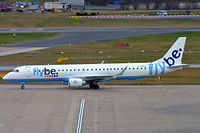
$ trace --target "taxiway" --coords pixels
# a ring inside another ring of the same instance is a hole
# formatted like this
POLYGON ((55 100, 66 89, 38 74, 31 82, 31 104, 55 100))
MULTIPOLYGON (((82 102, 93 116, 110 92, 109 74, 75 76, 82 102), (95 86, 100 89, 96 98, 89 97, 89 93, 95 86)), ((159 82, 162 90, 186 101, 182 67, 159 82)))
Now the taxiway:
POLYGON ((90 42, 103 41, 112 39, 116 39, 121 37, 136 36, 148 34, 153 34, 166 33, 173 32, 194 31, 200 31, 200 27, 106 27, 108 28, 102 27, 94 27, 92 28, 39 28, 41 29, 35 28, 28 28, 4 29, 0 29, 0 33, 16 33, 37 32, 56 32, 61 34, 56 37, 46 39, 32 41, 13 44, 11 44, 3 46, 4 47, 49 47, 65 45, 72 44, 83 43, 90 42))
POLYGON ((20 90, 19 85, 13 84, 0 84, 0 132, 5 133, 34 133, 38 132, 47 133, 72 133, 76 131, 80 102, 81 99, 86 99, 83 119, 82 132, 85 133, 130 133, 134 132, 139 133, 196 133, 200 132, 200 85, 177 85, 137 86, 108 86, 102 85, 100 90, 94 90, 86 88, 76 89, 70 89, 60 85, 27 85, 25 90, 20 90))
POLYGON ((0 56, 5 56, 7 55, 20 53, 33 51, 34 50, 44 49, 45 48, 59 46, 64 46, 70 44, 74 44, 91 42, 102 41, 120 38, 123 37, 136 36, 148 34, 153 34, 166 33, 173 32, 194 31, 200 31, 200 27, 106 27, 108 28, 102 27, 95 27, 91 28, 0 28, 0 33, 18 33, 39 32, 55 32, 59 33, 59 35, 55 37, 46 39, 38 40, 13 44, 6 45, 2 46, 0 44, 0 56))

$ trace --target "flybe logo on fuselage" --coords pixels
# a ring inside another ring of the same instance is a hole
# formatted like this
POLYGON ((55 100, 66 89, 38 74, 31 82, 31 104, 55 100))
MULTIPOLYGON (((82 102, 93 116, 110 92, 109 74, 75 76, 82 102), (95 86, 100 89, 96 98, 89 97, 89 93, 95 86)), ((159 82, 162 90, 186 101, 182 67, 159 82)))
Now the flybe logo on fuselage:
POLYGON ((170 66, 174 65, 175 63, 175 59, 178 59, 181 55, 181 53, 179 53, 183 50, 181 48, 178 50, 174 50, 172 53, 172 57, 164 58, 164 61, 170 66))
POLYGON ((34 69, 33 67, 33 74, 39 76, 39 77, 43 77, 44 74, 44 77, 58 77, 58 72, 56 72, 56 69, 46 69, 48 68, 40 69, 35 67, 34 69))
POLYGON ((165 62, 163 61, 164 62, 152 63, 154 64, 149 64, 149 75, 152 75, 150 76, 155 75, 156 75, 160 73, 163 74, 165 73, 165 62))

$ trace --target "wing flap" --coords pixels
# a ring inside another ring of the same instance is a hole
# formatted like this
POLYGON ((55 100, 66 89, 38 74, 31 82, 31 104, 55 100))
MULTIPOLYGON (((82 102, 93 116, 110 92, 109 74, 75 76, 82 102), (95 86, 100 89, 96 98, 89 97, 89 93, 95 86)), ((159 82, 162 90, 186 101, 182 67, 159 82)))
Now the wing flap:
POLYGON ((112 78, 116 77, 120 75, 123 75, 126 70, 128 66, 126 66, 120 73, 112 75, 90 75, 82 77, 80 77, 84 80, 94 80, 98 81, 99 80, 103 80, 108 78, 112 78))

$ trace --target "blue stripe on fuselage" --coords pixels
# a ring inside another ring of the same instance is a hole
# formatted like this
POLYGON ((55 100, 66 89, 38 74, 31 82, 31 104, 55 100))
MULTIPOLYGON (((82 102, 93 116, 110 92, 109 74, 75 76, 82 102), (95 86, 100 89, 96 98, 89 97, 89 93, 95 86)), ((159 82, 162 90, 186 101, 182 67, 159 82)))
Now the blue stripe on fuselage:
POLYGON ((54 81, 67 81, 70 79, 68 78, 36 78, 34 79, 7 79, 4 81, 13 82, 41 82, 54 81))
MULTIPOLYGON (((33 79, 29 78, 31 79, 7 79, 4 81, 13 82, 41 82, 56 81, 64 81, 66 82, 70 79, 68 78, 33 78, 35 79, 31 78, 33 79)), ((101 82, 102 82, 114 80, 134 80, 138 79, 152 77, 150 76, 119 76, 115 78, 109 78, 104 80, 98 81, 101 82)))

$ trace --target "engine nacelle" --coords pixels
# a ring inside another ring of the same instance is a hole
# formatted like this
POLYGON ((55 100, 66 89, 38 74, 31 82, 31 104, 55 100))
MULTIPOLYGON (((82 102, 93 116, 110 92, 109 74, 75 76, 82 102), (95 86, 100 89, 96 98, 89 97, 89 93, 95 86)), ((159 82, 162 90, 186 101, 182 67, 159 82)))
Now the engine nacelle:
POLYGON ((69 87, 83 87, 81 86, 85 85, 85 81, 81 80, 83 79, 77 78, 70 78, 68 82, 69 87))

